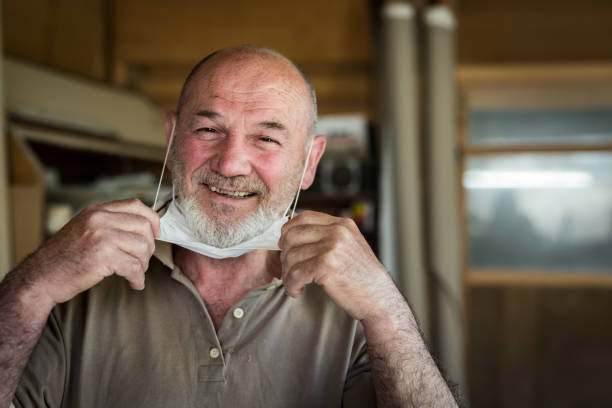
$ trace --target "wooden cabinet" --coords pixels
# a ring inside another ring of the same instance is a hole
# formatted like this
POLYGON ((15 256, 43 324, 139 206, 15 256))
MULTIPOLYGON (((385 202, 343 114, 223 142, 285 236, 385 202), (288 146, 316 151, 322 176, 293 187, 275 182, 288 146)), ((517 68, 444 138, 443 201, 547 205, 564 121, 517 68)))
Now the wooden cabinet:
POLYGON ((13 266, 39 246, 43 238, 62 224, 62 220, 51 220, 50 217, 59 217, 65 220, 86 205, 121 198, 136 197, 151 205, 164 155, 164 148, 123 142, 116 139, 99 137, 68 130, 12 121, 8 126, 10 145, 10 167, 13 250, 13 266), (67 211, 56 211, 60 207, 67 211))

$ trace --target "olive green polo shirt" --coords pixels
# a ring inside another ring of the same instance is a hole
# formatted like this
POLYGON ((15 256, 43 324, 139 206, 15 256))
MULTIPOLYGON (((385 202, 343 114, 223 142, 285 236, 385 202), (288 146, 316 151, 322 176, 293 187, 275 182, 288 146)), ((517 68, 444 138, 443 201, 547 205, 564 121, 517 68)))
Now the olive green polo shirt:
POLYGON ((286 296, 280 279, 251 291, 231 308, 217 332, 204 304, 191 281, 172 262, 170 244, 157 242, 156 254, 151 260, 144 291, 133 291, 124 279, 116 276, 109 277, 93 288, 54 309, 24 372, 13 401, 15 407, 131 407, 375 407, 375 398, 362 326, 336 306, 319 286, 309 285, 297 299, 286 296))

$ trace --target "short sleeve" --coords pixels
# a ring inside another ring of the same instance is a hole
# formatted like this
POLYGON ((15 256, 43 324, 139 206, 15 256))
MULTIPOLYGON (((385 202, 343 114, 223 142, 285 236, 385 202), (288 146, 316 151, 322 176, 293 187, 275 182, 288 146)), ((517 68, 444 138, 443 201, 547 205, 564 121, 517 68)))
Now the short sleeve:
POLYGON ((22 375, 13 399, 13 405, 17 408, 44 407, 57 408, 61 406, 66 376, 66 363, 65 348, 55 309, 50 316, 38 342, 33 351, 22 375))
POLYGON ((364 339, 355 346, 355 357, 348 372, 343 392, 342 403, 342 408, 354 408, 377 407, 376 396, 371 374, 371 366, 364 339))

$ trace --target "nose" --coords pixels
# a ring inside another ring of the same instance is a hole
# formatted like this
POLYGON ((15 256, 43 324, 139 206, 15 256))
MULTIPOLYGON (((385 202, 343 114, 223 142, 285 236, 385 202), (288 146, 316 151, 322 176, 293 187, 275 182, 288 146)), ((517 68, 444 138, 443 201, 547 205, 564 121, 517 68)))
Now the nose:
POLYGON ((217 145, 217 151, 211 164, 212 170, 214 170, 225 177, 244 176, 249 174, 251 170, 250 162, 245 144, 245 142, 240 138, 233 135, 230 135, 217 145))

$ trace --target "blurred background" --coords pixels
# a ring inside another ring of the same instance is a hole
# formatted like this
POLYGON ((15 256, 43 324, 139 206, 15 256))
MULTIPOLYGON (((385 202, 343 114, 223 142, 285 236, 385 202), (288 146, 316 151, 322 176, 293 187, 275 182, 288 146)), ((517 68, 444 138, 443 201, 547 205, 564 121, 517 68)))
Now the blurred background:
MULTIPOLYGON (((302 195, 298 206, 353 218, 409 300, 432 348, 450 380, 459 384, 472 407, 581 407, 612 406, 612 271, 612 3, 608 0, 451 0, 445 1, 321 0, 299 1, 277 0, 175 0, 0 0, 2 33, 0 153, 0 277, 87 204, 134 196, 152 205, 165 151, 164 114, 175 106, 185 76, 199 59, 218 48, 240 44, 255 44, 276 49, 300 65, 311 78, 318 93, 320 113, 319 131, 328 137, 329 147, 321 163, 314 186, 302 195)), ((167 176, 162 192, 170 191, 167 176)))

